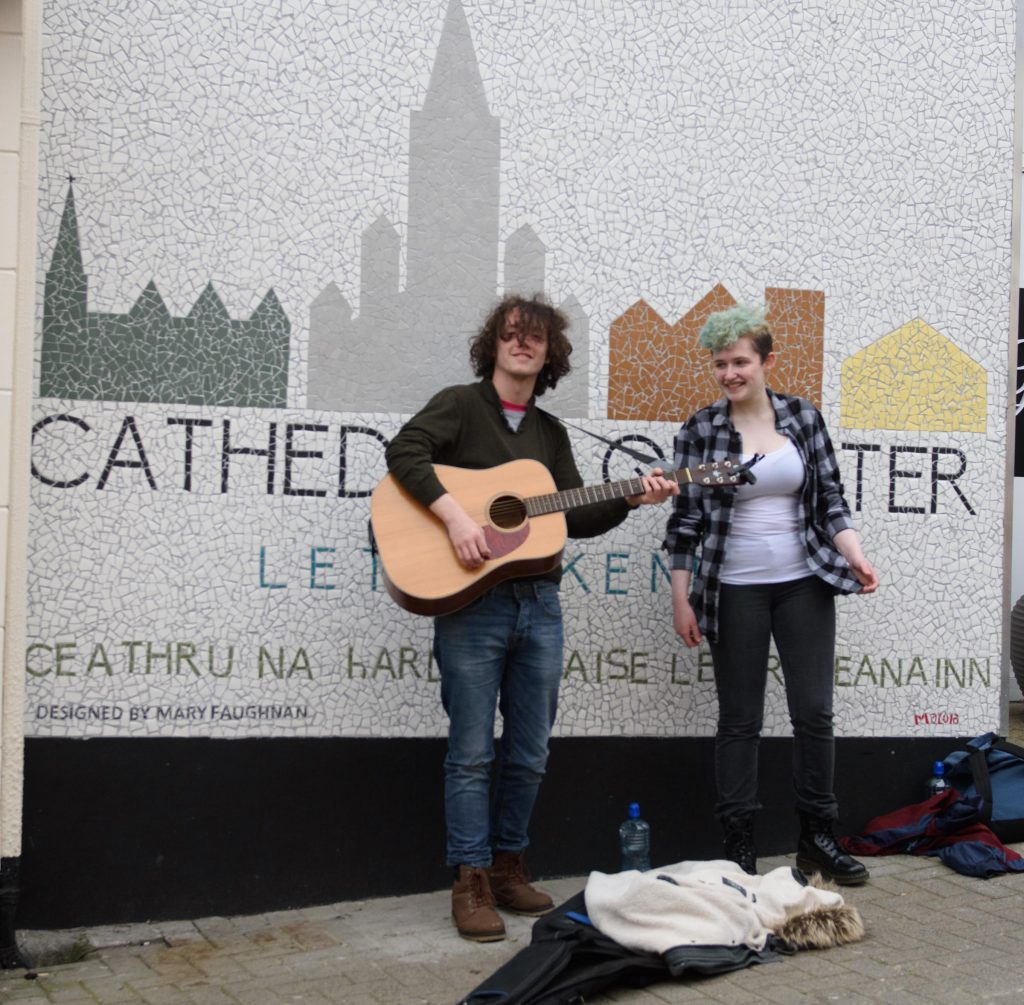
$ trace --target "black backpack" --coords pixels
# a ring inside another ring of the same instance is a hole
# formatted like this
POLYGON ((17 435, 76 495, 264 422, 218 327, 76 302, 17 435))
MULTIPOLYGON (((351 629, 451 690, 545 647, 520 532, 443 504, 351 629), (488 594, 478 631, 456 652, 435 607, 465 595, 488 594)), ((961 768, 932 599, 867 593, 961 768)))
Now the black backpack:
POLYGON ((966 796, 980 796, 983 802, 981 819, 1002 842, 1011 843, 1024 840, 1024 748, 1010 742, 990 732, 970 740, 962 749, 949 755, 945 760, 947 777, 953 786, 966 796))

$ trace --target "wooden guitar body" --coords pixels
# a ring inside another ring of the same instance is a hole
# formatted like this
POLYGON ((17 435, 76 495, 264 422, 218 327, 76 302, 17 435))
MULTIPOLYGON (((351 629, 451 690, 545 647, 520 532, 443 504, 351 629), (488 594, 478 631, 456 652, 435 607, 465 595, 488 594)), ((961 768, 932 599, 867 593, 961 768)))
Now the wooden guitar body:
MULTIPOLYGON (((516 577, 543 575, 559 566, 567 536, 565 510, 594 503, 640 495, 646 490, 642 478, 557 491, 548 469, 536 460, 517 460, 480 471, 434 464, 434 469, 443 486, 485 532, 492 557, 477 570, 467 570, 458 562, 443 522, 414 500, 390 474, 374 490, 371 501, 371 520, 388 593, 403 608, 417 614, 440 615, 456 611, 499 582, 516 577)), ((729 459, 705 461, 689 469, 663 472, 665 478, 714 490, 756 481, 749 468, 762 456, 741 464, 729 459)))
POLYGON ((545 573, 559 566, 567 537, 565 513, 555 512, 530 517, 526 516, 525 499, 557 491, 549 470, 537 460, 517 460, 488 469, 474 470, 435 464, 434 468, 441 482, 485 532, 493 555, 479 570, 467 570, 457 560, 444 524, 388 475, 376 488, 371 498, 371 520, 388 593, 403 608, 415 614, 438 615, 455 612, 500 581, 545 573))

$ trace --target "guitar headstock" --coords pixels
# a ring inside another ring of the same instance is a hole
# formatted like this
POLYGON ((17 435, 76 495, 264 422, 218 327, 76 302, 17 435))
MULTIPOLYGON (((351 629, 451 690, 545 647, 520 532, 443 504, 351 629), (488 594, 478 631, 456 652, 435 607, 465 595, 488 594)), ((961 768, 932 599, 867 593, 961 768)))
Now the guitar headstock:
POLYGON ((761 456, 756 454, 750 461, 744 462, 728 459, 717 461, 704 462, 694 466, 689 469, 694 484, 706 487, 719 487, 743 484, 753 484, 757 481, 750 469, 761 456))

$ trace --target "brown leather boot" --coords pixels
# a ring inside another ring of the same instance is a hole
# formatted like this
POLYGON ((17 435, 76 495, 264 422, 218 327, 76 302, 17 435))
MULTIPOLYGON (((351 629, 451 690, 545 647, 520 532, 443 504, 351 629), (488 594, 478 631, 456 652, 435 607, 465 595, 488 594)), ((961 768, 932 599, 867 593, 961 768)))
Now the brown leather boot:
POLYGON ((549 913, 555 907, 550 895, 536 889, 530 884, 523 853, 496 851, 494 857, 494 861, 488 871, 491 891, 498 906, 519 914, 536 917, 549 913))
POLYGON ((455 881, 452 891, 452 916, 460 936, 473 941, 482 942, 498 941, 505 938, 505 925, 495 910, 495 899, 489 883, 487 869, 462 865, 459 868, 459 878, 455 881))

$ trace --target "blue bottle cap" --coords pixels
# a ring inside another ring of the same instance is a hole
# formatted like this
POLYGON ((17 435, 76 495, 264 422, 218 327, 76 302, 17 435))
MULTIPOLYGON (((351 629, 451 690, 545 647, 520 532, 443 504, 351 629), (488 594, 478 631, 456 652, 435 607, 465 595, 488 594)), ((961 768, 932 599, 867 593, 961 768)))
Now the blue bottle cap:
POLYGON ((933 777, 943 777, 945 773, 945 765, 943 760, 936 760, 933 765, 933 777))
POLYGON ((629 819, 638 819, 640 816, 640 809, 638 803, 630 803, 628 809, 628 815, 629 819))

